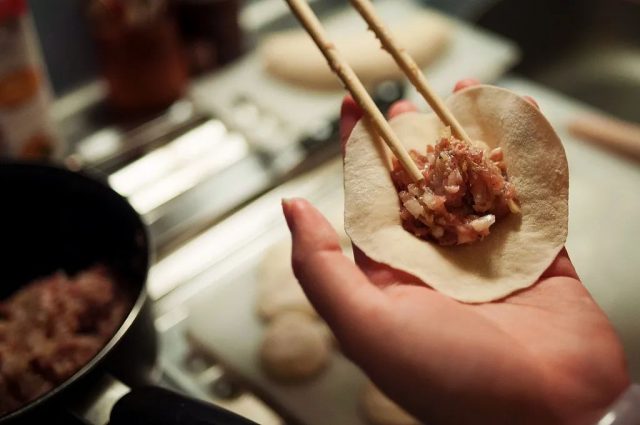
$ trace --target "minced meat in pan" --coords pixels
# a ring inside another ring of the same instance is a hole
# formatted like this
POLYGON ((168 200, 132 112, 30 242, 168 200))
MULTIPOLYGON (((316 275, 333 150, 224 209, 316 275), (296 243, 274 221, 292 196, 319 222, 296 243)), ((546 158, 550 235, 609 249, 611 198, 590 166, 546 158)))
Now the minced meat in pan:
POLYGON ((98 265, 71 277, 62 272, 31 282, 0 303, 0 415, 10 412, 42 395, 67 379, 91 359, 113 335, 124 319, 131 304, 105 267, 98 265))

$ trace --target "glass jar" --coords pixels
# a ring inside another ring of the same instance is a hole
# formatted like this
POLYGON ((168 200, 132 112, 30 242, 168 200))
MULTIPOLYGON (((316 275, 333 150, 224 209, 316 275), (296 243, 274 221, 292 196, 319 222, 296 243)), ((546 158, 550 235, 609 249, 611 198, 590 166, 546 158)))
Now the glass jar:
POLYGON ((117 111, 127 113, 144 113, 156 111, 166 108, 183 95, 187 84, 187 71, 184 55, 178 38, 176 25, 167 2, 162 0, 92 0, 89 11, 94 37, 97 43, 98 54, 108 87, 110 103, 117 111))

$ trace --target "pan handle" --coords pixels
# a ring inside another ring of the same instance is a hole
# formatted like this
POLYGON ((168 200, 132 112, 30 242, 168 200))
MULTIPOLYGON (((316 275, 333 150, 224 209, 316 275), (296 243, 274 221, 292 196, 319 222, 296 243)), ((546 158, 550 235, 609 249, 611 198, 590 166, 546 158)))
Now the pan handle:
POLYGON ((73 416, 88 424, 95 425, 137 425, 142 424, 163 425, 257 425, 256 423, 209 403, 191 398, 173 391, 158 387, 150 386, 137 387, 132 389, 111 375, 105 374, 100 377, 92 388, 78 397, 74 397, 73 405, 68 406, 73 416))
POLYGON ((190 398, 178 393, 159 387, 148 386, 134 389, 119 400, 112 409, 109 425, 136 425, 141 424, 172 425, 257 425, 256 423, 210 403, 190 398))

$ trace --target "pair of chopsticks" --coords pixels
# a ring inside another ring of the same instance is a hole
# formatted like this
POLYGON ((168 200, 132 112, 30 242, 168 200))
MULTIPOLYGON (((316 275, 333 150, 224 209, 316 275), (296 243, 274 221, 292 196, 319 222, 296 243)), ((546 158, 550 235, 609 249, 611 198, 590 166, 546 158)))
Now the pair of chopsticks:
MULTIPOLYGON (((402 166, 415 182, 423 181, 423 176, 374 102, 355 73, 328 37, 319 20, 310 7, 306 0, 286 0, 293 12, 317 45, 333 70, 338 76, 369 119, 376 130, 399 161, 402 166)), ((471 144, 470 138, 442 101, 429 86, 426 79, 413 59, 406 51, 398 46, 391 34, 377 15, 370 0, 350 0, 352 4, 374 32, 385 50, 391 55, 406 76, 431 107, 445 125, 449 126, 456 137, 471 144)))

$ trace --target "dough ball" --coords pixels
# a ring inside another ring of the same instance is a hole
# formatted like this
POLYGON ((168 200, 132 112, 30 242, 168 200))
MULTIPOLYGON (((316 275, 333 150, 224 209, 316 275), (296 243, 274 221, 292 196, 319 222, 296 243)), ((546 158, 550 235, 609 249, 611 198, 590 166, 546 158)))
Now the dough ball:
POLYGON ((406 412, 394 402, 381 392, 372 382, 368 382, 365 387, 361 399, 361 410, 364 417, 373 425, 420 425, 420 422, 406 412))
POLYGON ((291 266, 291 245, 289 241, 283 241, 270 248, 265 255, 259 270, 258 282, 257 313, 264 321, 270 321, 280 314, 288 312, 297 312, 305 314, 313 318, 317 318, 317 314, 302 290, 293 273, 291 266))
POLYGON ((320 330, 328 342, 329 346, 338 350, 340 350, 339 344, 335 336, 330 328, 324 321, 318 319, 317 323, 320 328, 320 330))
MULTIPOLYGON (((319 317, 304 293, 293 273, 291 265, 291 243, 288 239, 275 244, 266 251, 258 270, 258 290, 256 308, 257 314, 265 321, 271 321, 278 315, 285 312, 298 312, 306 314, 314 318, 319 317)), ((329 212, 326 216, 338 234, 343 251, 349 258, 353 258, 351 242, 344 230, 344 216, 342 207, 329 212)))
POLYGON ((278 316, 270 323, 265 332, 259 354, 261 364, 265 372, 273 379, 282 382, 292 382, 301 381, 312 377, 319 373, 327 364, 331 354, 330 344, 325 332, 320 324, 306 315, 298 313, 286 313, 278 316))

